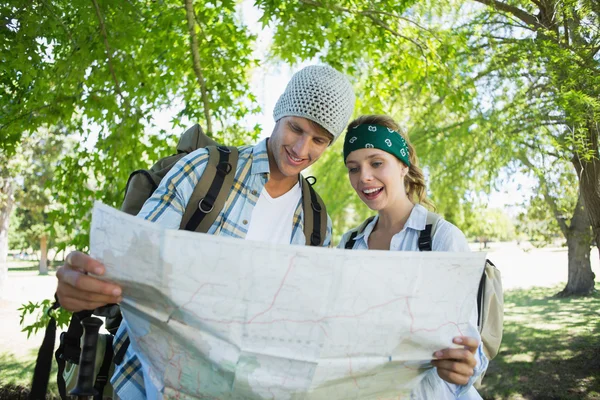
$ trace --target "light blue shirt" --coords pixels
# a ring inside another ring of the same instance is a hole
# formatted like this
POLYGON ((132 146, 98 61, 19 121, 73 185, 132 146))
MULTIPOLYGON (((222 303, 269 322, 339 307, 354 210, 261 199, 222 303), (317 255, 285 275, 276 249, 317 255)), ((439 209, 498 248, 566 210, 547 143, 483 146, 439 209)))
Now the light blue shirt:
MULTIPOLYGON (((487 369, 488 360, 483 351, 481 343, 474 357, 478 363, 474 369, 474 374, 466 385, 462 386, 451 384, 441 379, 437 374, 436 368, 431 369, 425 376, 418 387, 411 393, 411 398, 420 399, 481 399, 473 385, 480 375, 487 369)), ((421 231, 425 229, 427 216, 427 209, 417 203, 413 209, 402 230, 394 235, 391 240, 390 251, 419 251, 418 240, 421 231)), ((454 225, 442 219, 437 223, 436 230, 432 238, 432 251, 463 252, 470 252, 467 240, 462 232, 454 225)), ((356 235, 353 250, 365 250, 369 248, 368 243, 369 237, 378 222, 378 215, 363 230, 356 235)), ((471 316, 470 323, 463 335, 476 338, 481 342, 481 338, 477 326, 477 310, 475 306, 471 316)), ((345 248, 345 245, 353 231, 353 229, 343 235, 337 248, 345 248)), ((473 299, 474 304, 477 299, 473 299)))

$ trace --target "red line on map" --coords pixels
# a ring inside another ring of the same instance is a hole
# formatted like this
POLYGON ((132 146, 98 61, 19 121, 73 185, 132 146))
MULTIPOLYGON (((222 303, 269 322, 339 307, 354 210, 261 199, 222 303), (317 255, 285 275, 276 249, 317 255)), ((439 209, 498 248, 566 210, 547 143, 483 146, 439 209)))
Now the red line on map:
MULTIPOLYGON (((295 256, 290 261, 286 272, 282 279, 278 288, 274 295, 270 304, 266 309, 256 314, 247 320, 223 320, 208 318, 199 318, 203 321, 227 325, 235 324, 248 325, 252 324, 263 325, 267 325, 281 322, 307 324, 306 323, 318 324, 326 336, 328 336, 327 331, 320 324, 328 320, 339 319, 355 319, 367 314, 373 310, 385 307, 402 300, 405 301, 411 320, 410 332, 415 333, 421 331, 432 332, 440 329, 445 326, 450 325, 454 325, 462 337, 463 333, 457 323, 450 321, 443 324, 435 328, 424 328, 414 329, 415 318, 410 308, 409 296, 404 296, 392 299, 383 303, 371 306, 362 311, 355 314, 345 314, 325 316, 318 319, 297 320, 285 318, 266 320, 268 321, 255 321, 260 317, 266 314, 273 309, 290 273, 294 266, 295 256)), ((181 306, 185 308, 204 287, 208 285, 218 285, 213 283, 203 283, 195 292, 191 299, 186 303, 181 306)))
POLYGON ((208 285, 215 286, 225 286, 225 285, 207 282, 199 286, 192 296, 189 301, 183 304, 182 304, 181 308, 187 308, 185 307, 193 301, 193 300, 204 287, 208 285))
POLYGON ((411 323, 410 332, 414 333, 422 331, 431 332, 438 330, 445 326, 450 325, 454 325, 458 331, 460 335, 460 336, 464 336, 459 326, 456 322, 451 321, 445 322, 447 323, 442 324, 435 328, 426 328, 414 329, 413 325, 415 324, 414 316, 410 308, 410 303, 407 296, 406 301, 406 305, 411 319, 411 323))
POLYGON ((282 289, 289 274, 293 267, 294 263, 295 255, 290 261, 288 268, 285 274, 277 291, 276 292, 270 305, 267 309, 257 314, 253 317, 248 320, 248 324, 252 323, 253 320, 266 313, 272 309, 277 299, 279 294, 282 289))

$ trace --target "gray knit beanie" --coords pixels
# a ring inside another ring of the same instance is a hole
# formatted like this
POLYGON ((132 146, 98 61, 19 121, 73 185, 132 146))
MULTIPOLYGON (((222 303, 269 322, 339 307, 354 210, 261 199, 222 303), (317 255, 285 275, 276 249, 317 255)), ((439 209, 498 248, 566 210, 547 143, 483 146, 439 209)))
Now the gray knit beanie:
POLYGON ((330 66, 322 65, 312 65, 304 68, 293 75, 285 90, 276 103, 273 114, 275 121, 287 116, 303 117, 316 122, 334 136, 333 142, 344 131, 353 111, 355 100, 353 89, 347 77, 330 66))

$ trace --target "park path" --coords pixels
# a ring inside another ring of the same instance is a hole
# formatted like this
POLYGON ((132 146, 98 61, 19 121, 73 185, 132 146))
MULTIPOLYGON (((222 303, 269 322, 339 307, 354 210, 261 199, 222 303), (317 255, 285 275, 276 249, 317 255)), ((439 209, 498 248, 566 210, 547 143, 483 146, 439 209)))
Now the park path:
MULTIPOLYGON (((9 271, 9 279, 6 291, 0 295, 0 354, 11 353, 19 359, 27 360, 34 359, 43 338, 43 332, 39 332, 28 339, 26 333, 20 331, 18 307, 23 303, 30 301, 36 302, 48 298, 52 298, 56 287, 56 279, 53 274, 45 276, 40 276, 35 272, 15 272, 9 271)), ((533 249, 527 252, 522 250, 514 243, 492 243, 488 256, 497 266, 501 271, 505 290, 538 286, 550 287, 565 282, 567 278, 567 253, 565 248, 558 248, 533 249)), ((597 249, 593 249, 591 256, 593 269, 597 277, 600 277, 600 268, 597 249)), ((471 248, 476 251, 480 245, 474 244, 471 248)))
POLYGON ((56 279, 53 273, 45 276, 38 275, 37 272, 13 272, 9 270, 8 281, 4 292, 0 297, 0 354, 7 353, 12 353, 15 357, 20 358, 25 357, 30 358, 34 358, 35 350, 40 346, 45 332, 41 331, 27 339, 27 334, 21 331, 19 323, 19 313, 18 309, 22 304, 30 301, 35 302, 53 298, 56 287, 56 279))

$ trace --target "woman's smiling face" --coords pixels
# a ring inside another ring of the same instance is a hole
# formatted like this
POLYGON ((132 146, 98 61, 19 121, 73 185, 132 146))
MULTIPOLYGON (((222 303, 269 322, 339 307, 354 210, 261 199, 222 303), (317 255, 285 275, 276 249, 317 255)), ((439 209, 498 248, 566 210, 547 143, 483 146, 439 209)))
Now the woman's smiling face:
POLYGON ((408 167, 405 165, 394 156, 384 151, 373 148, 366 148, 353 151, 348 156, 346 160, 346 164, 351 185, 365 204, 372 210, 377 211, 386 209, 407 196, 404 185, 404 177, 408 171, 408 167))

